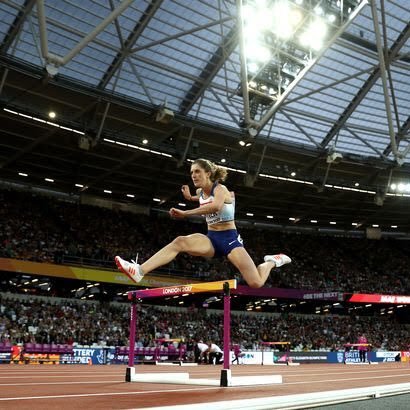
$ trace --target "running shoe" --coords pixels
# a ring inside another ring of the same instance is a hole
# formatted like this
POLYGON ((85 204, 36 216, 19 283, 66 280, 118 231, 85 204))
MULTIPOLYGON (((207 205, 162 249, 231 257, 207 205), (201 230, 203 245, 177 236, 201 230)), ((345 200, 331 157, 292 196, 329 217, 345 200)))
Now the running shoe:
POLYGON ((115 257, 115 262, 119 270, 126 274, 133 282, 137 283, 141 281, 143 277, 140 266, 137 262, 133 260, 130 262, 127 261, 118 256, 115 257))
POLYGON ((276 266, 276 267, 280 267, 291 262, 291 258, 284 254, 279 254, 275 255, 267 255, 264 257, 264 261, 267 262, 274 262, 276 266))

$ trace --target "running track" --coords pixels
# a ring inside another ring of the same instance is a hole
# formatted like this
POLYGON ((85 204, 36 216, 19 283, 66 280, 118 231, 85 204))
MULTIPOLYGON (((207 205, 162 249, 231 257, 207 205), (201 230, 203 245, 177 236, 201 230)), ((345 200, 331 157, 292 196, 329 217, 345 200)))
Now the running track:
MULTIPOLYGON (((297 366, 258 366, 250 365, 234 366, 232 370, 233 377, 238 376, 272 374, 282 374, 284 384, 277 385, 221 388, 209 386, 133 383, 125 383, 125 366, 118 365, 104 366, 69 365, 0 365, 0 409, 38 410, 51 409, 140 409, 157 406, 190 404, 267 397, 353 388, 403 383, 410 383, 410 365, 402 363, 381 363, 377 365, 349 366, 338 364, 308 364, 297 366)), ((178 366, 147 366, 137 366, 138 373, 167 372, 189 372, 192 378, 212 378, 219 379, 221 367, 215 366, 182 367, 178 366)))

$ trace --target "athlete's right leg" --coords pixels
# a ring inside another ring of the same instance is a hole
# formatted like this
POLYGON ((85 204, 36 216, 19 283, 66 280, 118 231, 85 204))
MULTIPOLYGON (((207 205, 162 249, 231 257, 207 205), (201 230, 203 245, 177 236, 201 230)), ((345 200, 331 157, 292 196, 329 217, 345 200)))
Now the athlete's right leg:
POLYGON ((194 256, 213 257, 215 252, 212 244, 210 240, 206 235, 196 233, 185 236, 179 236, 170 243, 160 250, 141 265, 142 273, 146 274, 159 267, 169 263, 181 252, 187 253, 194 256))
POLYGON ((185 236, 179 236, 147 260, 147 261, 140 265, 135 262, 131 263, 122 259, 118 256, 115 257, 115 261, 119 269, 126 274, 135 282, 141 281, 143 276, 151 271, 172 261, 179 253, 184 252, 194 256, 213 257, 215 252, 212 244, 209 238, 205 235, 197 233, 185 236))

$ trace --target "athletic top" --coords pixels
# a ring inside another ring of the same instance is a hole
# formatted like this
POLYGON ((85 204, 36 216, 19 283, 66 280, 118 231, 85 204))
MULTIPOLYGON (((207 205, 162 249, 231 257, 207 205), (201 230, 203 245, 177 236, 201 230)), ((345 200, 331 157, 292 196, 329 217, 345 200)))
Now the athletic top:
MULTIPOLYGON (((367 344, 367 338, 364 336, 360 336, 358 339, 357 343, 360 344, 367 344)), ((367 350, 367 346, 358 346, 358 350, 367 350)))
MULTIPOLYGON (((206 221, 208 225, 212 225, 221 222, 231 221, 234 220, 235 210, 235 200, 234 195, 235 194, 231 193, 232 198, 232 202, 230 203, 225 202, 221 210, 214 213, 205 215, 206 221)), ((209 197, 205 199, 203 195, 203 191, 200 192, 199 199, 200 206, 202 206, 213 202, 214 198, 214 190, 218 183, 219 182, 215 182, 211 188, 211 192, 209 197)))

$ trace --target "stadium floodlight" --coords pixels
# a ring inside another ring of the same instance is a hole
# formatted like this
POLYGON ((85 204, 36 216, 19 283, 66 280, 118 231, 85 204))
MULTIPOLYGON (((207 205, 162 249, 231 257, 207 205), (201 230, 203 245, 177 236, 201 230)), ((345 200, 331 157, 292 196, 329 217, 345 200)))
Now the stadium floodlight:
POLYGON ((243 99, 244 117, 239 125, 248 130, 251 126, 258 133, 274 115, 292 90, 323 54, 336 40, 367 3, 367 0, 346 0, 342 1, 332 0, 273 0, 269 1, 255 0, 237 0, 238 19, 240 30, 239 34, 240 45, 241 81, 236 94, 243 99))

